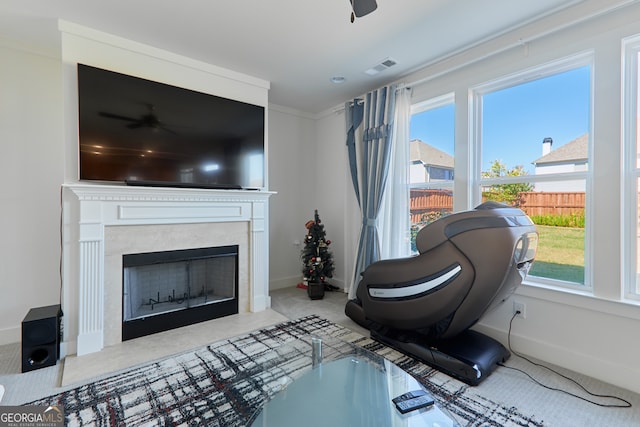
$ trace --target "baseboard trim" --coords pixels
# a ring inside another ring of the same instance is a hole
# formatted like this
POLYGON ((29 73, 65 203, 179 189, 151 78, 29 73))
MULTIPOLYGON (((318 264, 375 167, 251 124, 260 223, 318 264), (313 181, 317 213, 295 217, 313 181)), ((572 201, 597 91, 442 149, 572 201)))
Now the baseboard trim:
MULTIPOLYGON (((581 353, 559 346, 511 332, 511 348, 518 353, 538 360, 544 363, 558 366, 634 392, 640 394, 640 371, 636 368, 630 372, 629 367, 614 363, 608 360, 595 358, 585 353, 581 353)), ((501 342, 506 346, 508 341, 508 332, 478 323, 472 328, 501 342)))
POLYGON ((9 328, 0 330, 0 345, 19 343, 21 340, 21 326, 17 327, 9 328))
POLYGON ((270 280, 269 285, 270 290, 282 289, 296 286, 297 284, 302 282, 302 276, 289 276, 291 277, 279 278, 281 279, 270 280))

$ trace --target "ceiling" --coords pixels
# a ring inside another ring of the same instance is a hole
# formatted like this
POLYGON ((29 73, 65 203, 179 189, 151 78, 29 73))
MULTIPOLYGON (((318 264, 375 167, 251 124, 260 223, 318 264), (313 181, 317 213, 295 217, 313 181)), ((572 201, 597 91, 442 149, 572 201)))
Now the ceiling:
POLYGON ((350 22, 351 9, 349 0, 110 0, 0 0, 0 38, 38 49, 59 50, 60 39, 56 22, 61 19, 270 81, 269 102, 313 114, 332 108, 353 97, 405 76, 426 64, 582 1, 578 0, 378 0, 378 8, 371 14, 350 22), (393 58, 398 64, 372 77, 364 72, 387 58, 393 58), (332 76, 342 76, 347 80, 340 84, 330 82, 332 76))

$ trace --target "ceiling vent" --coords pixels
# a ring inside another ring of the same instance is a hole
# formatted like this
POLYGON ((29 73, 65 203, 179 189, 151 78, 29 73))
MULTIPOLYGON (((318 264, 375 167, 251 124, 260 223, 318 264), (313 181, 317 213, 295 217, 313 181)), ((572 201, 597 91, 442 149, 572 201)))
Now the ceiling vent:
POLYGON ((394 59, 390 58, 386 58, 378 64, 373 67, 369 69, 365 70, 365 73, 369 75, 375 75, 397 64, 397 63, 394 59))

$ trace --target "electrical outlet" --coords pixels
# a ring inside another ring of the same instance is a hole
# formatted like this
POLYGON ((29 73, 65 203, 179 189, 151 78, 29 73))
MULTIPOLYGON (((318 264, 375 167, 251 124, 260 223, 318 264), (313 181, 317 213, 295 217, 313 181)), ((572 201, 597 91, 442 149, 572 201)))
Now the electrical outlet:
POLYGON ((517 312, 519 312, 518 317, 520 317, 524 319, 526 318, 526 306, 523 302, 514 301, 513 304, 513 315, 516 315, 517 312))

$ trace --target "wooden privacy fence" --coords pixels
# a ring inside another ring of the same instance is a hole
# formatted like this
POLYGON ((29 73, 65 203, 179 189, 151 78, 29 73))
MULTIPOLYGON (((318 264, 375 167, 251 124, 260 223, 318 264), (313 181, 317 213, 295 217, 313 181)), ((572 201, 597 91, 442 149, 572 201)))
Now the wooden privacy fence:
POLYGON ((447 190, 427 189, 410 189, 410 202, 411 222, 414 223, 422 222, 425 215, 433 214, 435 213, 440 214, 451 213, 453 208, 453 197, 452 192, 447 190))
POLYGON ((530 216, 559 215, 564 215, 579 214, 584 212, 585 202, 585 192, 521 192, 519 195, 521 209, 530 216))
MULTIPOLYGON (((517 204, 526 214, 531 216, 580 214, 585 210, 585 192, 521 192, 517 204)), ((447 190, 427 189, 410 189, 410 207, 412 223, 422 222, 425 215, 434 214, 444 214, 451 213, 453 208, 453 199, 452 192, 447 190)))

